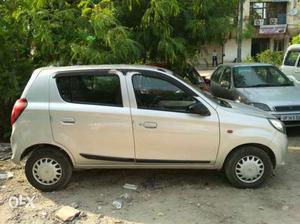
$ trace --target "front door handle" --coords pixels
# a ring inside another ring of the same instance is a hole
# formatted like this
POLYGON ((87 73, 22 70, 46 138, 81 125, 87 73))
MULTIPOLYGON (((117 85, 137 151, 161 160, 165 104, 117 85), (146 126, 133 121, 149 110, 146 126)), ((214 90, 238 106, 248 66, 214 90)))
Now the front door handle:
POLYGON ((142 126, 145 128, 151 128, 152 129, 157 128, 157 123, 155 122, 145 122, 141 124, 143 125, 142 126))
POLYGON ((75 124, 76 122, 74 118, 63 118, 61 121, 62 124, 69 125, 75 124))

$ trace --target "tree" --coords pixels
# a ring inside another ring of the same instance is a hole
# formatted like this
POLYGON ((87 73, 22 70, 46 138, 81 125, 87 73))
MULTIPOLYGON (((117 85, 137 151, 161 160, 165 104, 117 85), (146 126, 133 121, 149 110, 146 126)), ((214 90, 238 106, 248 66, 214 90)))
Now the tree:
POLYGON ((232 28, 229 24, 235 12, 236 1, 222 0, 211 1, 197 0, 118 0, 104 0, 100 1, 92 0, 71 1, 55 0, 48 1, 42 0, 23 0, 23 6, 17 10, 15 18, 18 22, 22 22, 25 27, 31 27, 27 30, 31 36, 32 44, 36 50, 35 60, 40 60, 44 63, 63 64, 118 63, 134 63, 142 61, 162 61, 172 64, 177 64, 185 61, 197 51, 200 45, 213 41, 222 42, 232 28))
POLYGON ((0 1, 0 76, 0 106, 1 110, 0 115, 0 139, 7 139, 10 134, 10 114, 12 106, 17 96, 19 96, 33 68, 32 60, 28 56, 30 53, 30 49, 27 45, 27 39, 24 35, 22 24, 15 23, 14 19, 11 15, 18 7, 18 1, 0 1))
POLYGON ((222 43, 233 27, 230 23, 230 19, 235 16, 237 0, 216 0, 212 1, 198 0, 0 0, 0 62, 0 89, 1 105, 3 110, 0 116, 4 125, 0 129, 0 138, 9 136, 9 115, 13 103, 20 94, 33 69, 41 66, 58 65, 120 63, 146 63, 161 62, 183 68, 188 58, 192 57, 199 48, 206 43, 211 42, 222 43))

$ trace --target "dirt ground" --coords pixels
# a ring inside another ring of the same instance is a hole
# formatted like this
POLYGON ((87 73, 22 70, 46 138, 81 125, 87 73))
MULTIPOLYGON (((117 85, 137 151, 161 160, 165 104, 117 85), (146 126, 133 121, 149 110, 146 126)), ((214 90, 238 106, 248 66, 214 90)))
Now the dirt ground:
POLYGON ((40 192, 29 185, 25 178, 22 168, 17 167, 8 161, 0 161, 0 171, 9 171, 13 173, 13 177, 4 181, 0 181, 0 223, 61 223, 55 217, 55 212, 64 205, 75 207, 83 213, 71 223, 202 223, 225 223, 278 224, 287 223, 291 224, 300 222, 300 129, 290 129, 289 134, 290 150, 287 160, 287 165, 277 170, 264 187, 255 190, 249 189, 244 190, 236 189, 229 185, 222 173, 214 171, 182 170, 102 170, 80 171, 74 172, 73 178, 67 189, 58 192, 46 193, 40 192), (119 211, 113 208, 112 203, 127 191, 129 198, 123 201, 123 206, 119 211), (125 183, 135 184, 139 187, 136 191, 122 189, 125 183), (16 200, 20 198, 20 194, 24 203, 12 209, 10 205, 16 205, 16 200))

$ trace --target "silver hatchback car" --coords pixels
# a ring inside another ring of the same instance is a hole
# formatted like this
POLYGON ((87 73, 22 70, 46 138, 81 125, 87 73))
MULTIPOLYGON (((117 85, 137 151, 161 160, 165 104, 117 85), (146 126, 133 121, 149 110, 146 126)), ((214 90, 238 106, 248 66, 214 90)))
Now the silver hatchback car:
POLYGON ((13 108, 11 122, 13 126, 11 140, 13 154, 11 160, 17 164, 26 157, 25 171, 28 181, 35 187, 45 192, 64 188, 70 180, 73 169, 112 168, 160 168, 223 169, 230 183, 237 187, 248 188, 259 186, 269 177, 275 167, 283 165, 287 147, 287 139, 284 126, 281 122, 271 115, 255 108, 234 102, 217 99, 180 79, 170 71, 158 67, 130 65, 103 65, 95 66, 51 67, 38 69, 34 71, 22 95, 13 108))
POLYGON ((211 76, 211 85, 210 90, 212 94, 218 97, 233 100, 256 107, 269 113, 281 120, 287 127, 300 126, 300 87, 294 84, 293 81, 289 80, 287 76, 274 66, 267 64, 232 64, 219 66, 211 76))

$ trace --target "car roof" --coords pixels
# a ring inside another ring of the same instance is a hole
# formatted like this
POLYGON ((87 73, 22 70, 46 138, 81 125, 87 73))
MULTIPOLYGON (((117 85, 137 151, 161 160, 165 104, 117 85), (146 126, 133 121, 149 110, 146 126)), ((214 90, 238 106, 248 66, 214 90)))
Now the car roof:
POLYGON ((292 44, 294 45, 290 45, 287 50, 287 51, 295 49, 299 50, 300 48, 300 44, 292 44))
POLYGON ((231 63, 227 64, 219 65, 222 66, 237 67, 243 67, 254 66, 252 67, 257 66, 272 66, 274 65, 263 63, 231 63))
POLYGON ((52 73, 62 72, 69 71, 91 70, 103 69, 112 70, 146 70, 151 71, 162 72, 170 74, 173 74, 173 72, 167 69, 160 67, 156 66, 144 65, 139 65, 131 64, 133 65, 125 64, 105 64, 101 65, 84 65, 64 66, 52 66, 39 68, 39 70, 44 71, 49 71, 52 73))

